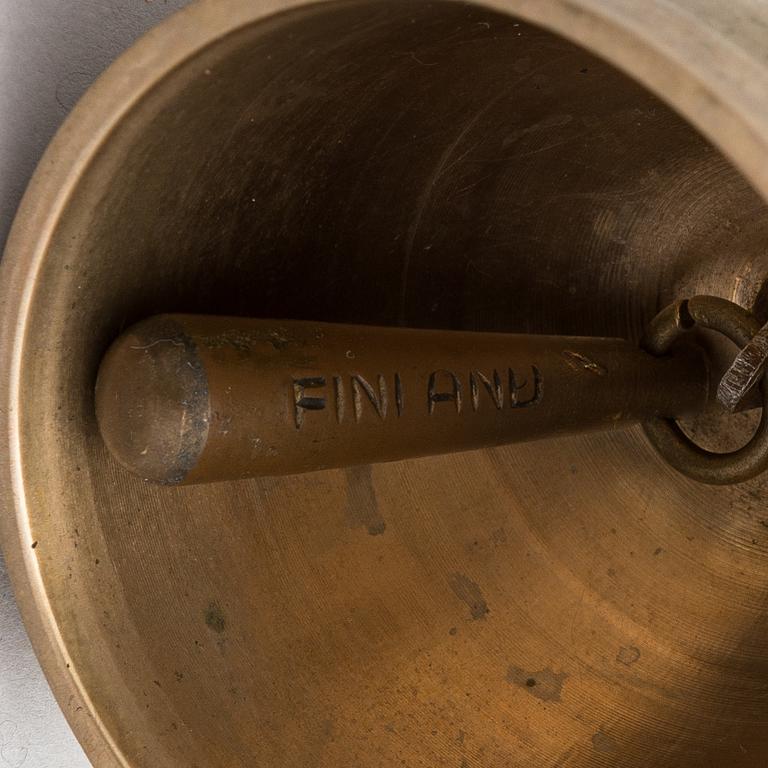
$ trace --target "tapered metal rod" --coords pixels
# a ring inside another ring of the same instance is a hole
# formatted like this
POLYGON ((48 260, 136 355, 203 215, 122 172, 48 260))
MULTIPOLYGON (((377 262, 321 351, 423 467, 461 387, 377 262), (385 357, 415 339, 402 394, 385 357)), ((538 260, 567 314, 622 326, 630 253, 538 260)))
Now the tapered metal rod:
POLYGON ((356 464, 397 460, 589 431, 616 429, 657 416, 680 417, 703 410, 709 398, 708 364, 702 351, 693 346, 659 359, 620 339, 434 331, 216 317, 165 315, 148 319, 123 334, 107 352, 99 372, 96 396, 97 416, 103 438, 118 461, 142 478, 166 484, 196 483, 295 473, 356 464))

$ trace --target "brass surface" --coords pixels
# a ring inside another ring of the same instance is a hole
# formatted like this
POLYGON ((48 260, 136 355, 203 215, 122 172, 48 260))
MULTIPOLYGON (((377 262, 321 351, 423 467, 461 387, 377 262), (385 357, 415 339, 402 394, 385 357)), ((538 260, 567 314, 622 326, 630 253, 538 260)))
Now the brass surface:
MULTIPOLYGON (((653 445, 670 464, 688 476, 703 482, 719 485, 741 483, 759 476, 768 470, 768 379, 764 379, 759 389, 762 399, 763 411, 754 433, 744 445, 734 451, 714 452, 703 448, 687 435, 678 420, 658 416, 643 423, 646 434, 653 445)), ((752 343, 760 338, 761 324, 749 311, 721 297, 698 296, 674 303, 660 312, 652 322, 642 342, 642 346, 655 354, 665 354, 695 329, 705 328, 721 334, 742 350, 737 356, 737 360, 752 343)), ((720 381, 718 388, 718 403, 723 383, 728 382, 733 370, 732 365, 720 381)))
MULTIPOLYGON (((157 313, 191 313, 475 331, 624 337, 635 343, 655 312, 681 296, 712 294, 735 300, 765 322, 768 167, 768 10, 751 0, 494 0, 482 8, 444 2, 316 3, 224 0, 196 5, 151 33, 109 71, 73 113, 40 165, 17 219, 0 273, 3 546, 23 616, 59 701, 97 768, 371 767, 760 768, 768 762, 768 519, 765 476, 737 486, 704 487, 670 469, 637 429, 291 477, 165 488, 134 479, 112 459, 97 430, 93 396, 97 367, 109 343, 133 323, 157 313)), ((724 449, 748 435, 749 415, 736 415, 714 428, 700 420, 688 427, 702 443, 724 449)))
POLYGON ((710 401, 710 364, 702 349, 691 345, 659 358, 626 341, 617 339, 406 329, 241 318, 160 315, 137 324, 113 343, 100 365, 96 386, 95 407, 100 433, 116 460, 141 478, 172 485, 275 476, 448 453, 586 432, 614 430, 655 419, 675 419, 702 413, 710 401))
POLYGON ((768 323, 756 332, 752 334, 749 342, 743 346, 719 383, 717 397, 722 406, 734 413, 754 389, 761 382, 768 363, 768 323))

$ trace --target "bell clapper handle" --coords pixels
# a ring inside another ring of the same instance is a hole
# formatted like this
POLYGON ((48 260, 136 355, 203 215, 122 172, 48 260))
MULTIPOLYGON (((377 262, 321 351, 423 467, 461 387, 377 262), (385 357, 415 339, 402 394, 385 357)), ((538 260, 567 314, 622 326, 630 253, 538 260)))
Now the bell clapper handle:
POLYGON ((710 366, 705 352, 695 344, 672 344, 670 326, 682 333, 689 317, 668 309, 665 324, 656 324, 665 349, 642 349, 622 339, 385 328, 308 322, 185 315, 157 315, 135 325, 114 342, 101 363, 96 388, 96 412, 101 433, 112 454, 125 467, 146 480, 173 485, 290 474, 459 451, 591 431, 610 430, 636 424, 676 426, 675 419, 701 412, 711 400, 710 366))

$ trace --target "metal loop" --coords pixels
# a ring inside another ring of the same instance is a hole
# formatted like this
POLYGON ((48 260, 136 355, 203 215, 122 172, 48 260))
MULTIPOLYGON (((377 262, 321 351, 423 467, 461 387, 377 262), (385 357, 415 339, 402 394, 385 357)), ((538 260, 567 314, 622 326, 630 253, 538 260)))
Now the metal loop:
MULTIPOLYGON (((727 453, 714 453, 701 448, 686 435, 675 420, 660 417, 644 424, 645 433, 654 447, 667 462, 681 473, 703 483, 721 485, 745 482, 768 469, 768 373, 764 373, 760 385, 763 407, 762 416, 756 432, 747 444, 738 450, 727 453)), ((641 346, 654 355, 664 355, 680 337, 697 325, 723 334, 740 348, 744 348, 760 330, 760 324, 752 314, 743 308, 725 299, 708 296, 698 296, 671 304, 652 321, 641 346)))

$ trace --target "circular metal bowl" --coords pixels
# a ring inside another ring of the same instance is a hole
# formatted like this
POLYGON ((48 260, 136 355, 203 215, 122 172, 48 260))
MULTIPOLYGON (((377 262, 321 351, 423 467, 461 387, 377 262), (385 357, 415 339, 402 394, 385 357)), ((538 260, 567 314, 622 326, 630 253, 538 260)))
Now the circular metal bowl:
POLYGON ((768 11, 749 1, 687 3, 682 0, 496 0, 475 5, 397 0, 313 3, 222 0, 191 6, 154 30, 110 68, 76 108, 43 158, 18 215, 0 273, 3 546, 26 625, 59 701, 96 767, 291 766, 763 766, 768 758, 768 613, 765 586, 768 525, 763 478, 735 487, 702 487, 664 466, 638 430, 296 477, 181 488, 156 488, 128 475, 107 454, 94 423, 93 383, 100 356, 122 328, 155 312, 192 312, 431 327, 638 337, 657 310, 678 297, 706 292, 734 300, 765 316, 768 170, 768 11))

